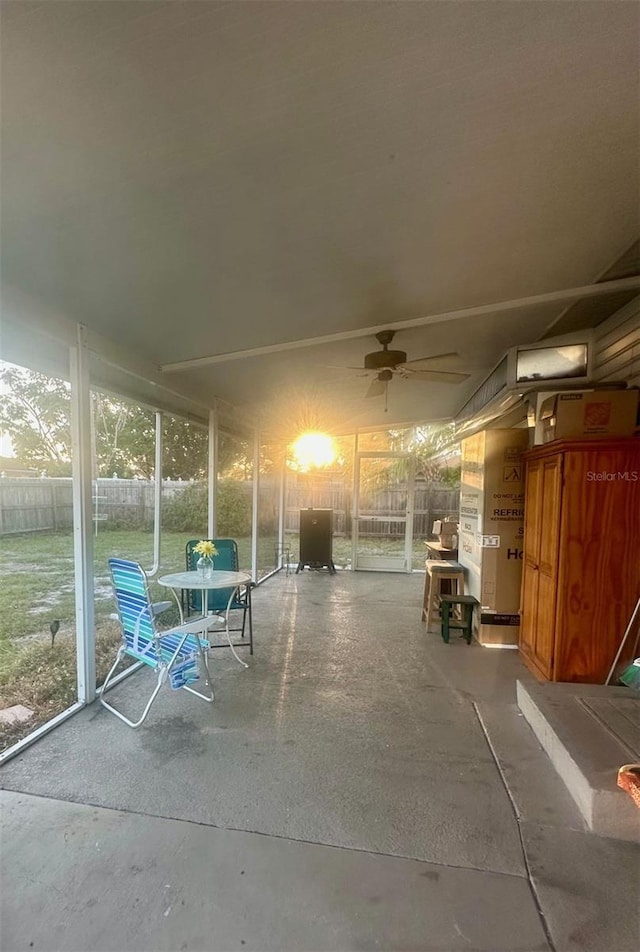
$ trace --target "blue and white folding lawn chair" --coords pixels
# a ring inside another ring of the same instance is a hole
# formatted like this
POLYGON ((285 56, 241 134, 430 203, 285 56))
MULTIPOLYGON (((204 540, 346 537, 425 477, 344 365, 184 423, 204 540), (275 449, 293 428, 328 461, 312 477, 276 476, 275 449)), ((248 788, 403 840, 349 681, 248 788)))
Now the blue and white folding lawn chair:
POLYGON ((164 631, 157 631, 154 619, 160 605, 150 602, 146 575, 138 563, 111 557, 108 561, 117 607, 117 617, 121 625, 123 638, 114 663, 105 680, 100 693, 100 700, 103 706, 133 728, 140 726, 144 721, 162 685, 166 680, 174 690, 183 689, 210 703, 215 699, 206 654, 210 643, 200 635, 211 624, 211 620, 200 618, 164 631), (157 671, 157 682, 139 720, 132 721, 104 700, 108 685, 118 665, 125 655, 147 665, 157 671), (191 686, 200 677, 199 660, 203 663, 207 693, 202 693, 191 686))

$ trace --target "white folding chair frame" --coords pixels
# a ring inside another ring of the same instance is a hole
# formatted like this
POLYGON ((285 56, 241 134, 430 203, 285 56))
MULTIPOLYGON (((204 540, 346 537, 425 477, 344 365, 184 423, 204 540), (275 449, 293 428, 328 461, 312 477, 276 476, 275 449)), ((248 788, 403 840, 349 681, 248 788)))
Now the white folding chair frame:
MULTIPOLYGON (((212 618, 197 618, 163 632, 157 632, 152 621, 151 630, 153 634, 152 640, 146 641, 147 647, 153 643, 155 650, 155 657, 145 659, 146 649, 137 650, 139 646, 138 638, 142 618, 149 610, 152 618, 166 607, 170 607, 170 603, 151 603, 148 599, 148 593, 143 570, 135 563, 127 563, 132 568, 125 567, 125 571, 138 571, 142 574, 144 594, 141 598, 147 597, 147 602, 137 615, 133 633, 133 647, 127 643, 122 618, 119 614, 110 616, 119 621, 122 628, 123 640, 118 649, 114 663, 109 671, 99 692, 99 699, 102 705, 131 728, 137 728, 144 722, 156 698, 161 687, 169 678, 173 667, 182 661, 181 653, 185 643, 190 636, 195 637, 200 660, 204 669, 206 694, 184 683, 179 689, 184 690, 209 703, 213 703, 215 697, 206 654, 200 637, 212 626, 212 618), (157 674, 156 684, 138 720, 132 720, 104 699, 119 665, 125 656, 141 662, 155 670, 157 674), (168 661, 162 660, 162 640, 179 635, 179 641, 168 661)), ((120 567, 125 560, 120 560, 120 567)))

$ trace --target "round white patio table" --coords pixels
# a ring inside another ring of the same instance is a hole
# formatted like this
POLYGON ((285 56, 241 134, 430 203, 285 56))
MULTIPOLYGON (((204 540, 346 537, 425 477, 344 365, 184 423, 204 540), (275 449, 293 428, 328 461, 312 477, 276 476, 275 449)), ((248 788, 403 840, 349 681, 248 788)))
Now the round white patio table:
MULTIPOLYGON (((229 615, 232 602, 239 588, 251 582, 251 577, 248 573, 233 571, 214 570, 206 577, 197 571, 187 571, 169 574, 158 578, 157 582, 161 585, 170 589, 173 593, 177 603, 183 623, 184 617, 180 600, 177 595, 177 590, 197 590, 202 591, 202 606, 208 606, 208 594, 210 590, 231 588, 231 592, 225 614, 225 627, 229 646, 238 663, 247 669, 249 665, 238 656, 232 643, 229 628, 229 615)), ((204 609, 203 614, 203 631, 206 638, 207 619, 217 613, 209 613, 204 609)))

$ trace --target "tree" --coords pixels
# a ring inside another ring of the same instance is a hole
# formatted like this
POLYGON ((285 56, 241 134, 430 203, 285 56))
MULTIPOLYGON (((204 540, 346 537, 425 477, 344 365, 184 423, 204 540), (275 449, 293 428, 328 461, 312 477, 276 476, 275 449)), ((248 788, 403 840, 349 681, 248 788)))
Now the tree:
POLYGON ((253 464, 253 459, 249 441, 238 437, 234 434, 224 431, 220 431, 218 441, 218 472, 220 477, 226 477, 238 479, 245 481, 252 478, 253 464))
POLYGON ((203 429, 178 418, 164 415, 163 420, 163 477, 169 479, 197 480, 206 478, 208 463, 208 432, 203 429))
POLYGON ((45 469, 49 475, 63 476, 71 474, 70 388, 66 382, 36 373, 5 366, 0 371, 0 383, 4 392, 0 404, 0 429, 10 436, 16 454, 24 463, 28 463, 39 469, 45 469))
MULTIPOLYGON (((0 428, 10 436, 16 453, 24 463, 28 463, 52 476, 63 476, 71 474, 71 401, 69 385, 64 381, 19 368, 4 366, 0 371, 0 381, 5 391, 0 407, 0 428)), ((155 465, 155 416, 154 412, 98 392, 92 392, 92 405, 94 471, 96 476, 128 478, 153 478, 155 465)), ((208 433, 202 429, 172 416, 163 417, 163 477, 173 479, 198 479, 206 476, 208 433)))
POLYGON ((155 465, 155 418, 152 412, 139 409, 100 393, 93 392, 92 397, 92 409, 94 456, 94 468, 96 476, 107 477, 115 475, 121 478, 141 477, 148 479, 153 476, 155 465))
POLYGON ((391 431, 391 438, 393 449, 399 449, 411 453, 415 461, 415 474, 429 482, 450 482, 454 484, 459 482, 460 468, 457 464, 451 467, 445 462, 447 451, 455 449, 459 444, 459 439, 455 436, 455 423, 418 426, 399 432, 391 431))

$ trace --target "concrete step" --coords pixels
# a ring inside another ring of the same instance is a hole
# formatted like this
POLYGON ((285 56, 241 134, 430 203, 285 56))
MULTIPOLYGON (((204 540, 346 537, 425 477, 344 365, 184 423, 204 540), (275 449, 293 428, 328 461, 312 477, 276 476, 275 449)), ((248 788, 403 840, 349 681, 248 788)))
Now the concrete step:
POLYGON ((541 684, 519 681, 517 685, 517 703, 580 810, 588 826, 594 833, 640 843, 640 812, 629 796, 616 785, 618 769, 625 764, 640 761, 640 697, 628 688, 613 686, 555 683, 541 684))

